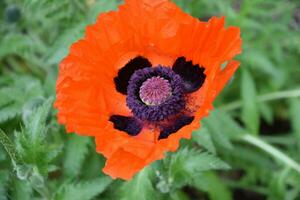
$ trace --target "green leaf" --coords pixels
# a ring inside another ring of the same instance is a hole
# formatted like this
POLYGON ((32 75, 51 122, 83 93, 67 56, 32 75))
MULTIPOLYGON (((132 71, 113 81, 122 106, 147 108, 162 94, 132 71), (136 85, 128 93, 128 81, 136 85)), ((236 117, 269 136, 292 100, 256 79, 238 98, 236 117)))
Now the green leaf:
POLYGON ((152 167, 148 166, 138 173, 131 181, 124 183, 123 187, 122 188, 122 192, 121 196, 122 196, 121 200, 131 200, 135 199, 142 200, 149 200, 156 199, 155 191, 152 185, 150 177, 151 168, 152 167))
POLYGON ((46 59, 46 64, 51 65, 59 63, 67 54, 69 50, 71 44, 75 42, 84 35, 84 33, 86 26, 90 23, 94 23, 95 20, 99 14, 100 13, 110 10, 114 9, 118 6, 115 0, 112 0, 108 1, 96 1, 89 9, 87 13, 86 19, 81 22, 75 24, 74 26, 64 30, 56 40, 51 49, 47 52, 46 59))
POLYGON ((174 200, 188 200, 190 199, 188 195, 182 191, 180 190, 175 190, 177 191, 172 191, 171 195, 171 199, 174 200))
POLYGON ((253 50, 249 49, 247 52, 247 54, 244 59, 246 59, 250 65, 255 69, 253 70, 258 70, 274 77, 274 78, 278 78, 280 76, 280 72, 278 70, 274 65, 270 59, 269 60, 268 55, 264 54, 264 52, 258 52, 257 50, 253 50))
POLYGON ((46 121, 49 113, 52 106, 53 99, 51 98, 46 101, 45 101, 43 105, 37 109, 35 113, 30 117, 28 123, 25 123, 25 128, 27 131, 26 133, 33 142, 37 141, 42 138, 43 139, 46 135, 46 121))
POLYGON ((60 61, 67 55, 69 51, 70 45, 79 39, 79 38, 83 36, 84 30, 84 29, 86 25, 85 23, 79 23, 75 26, 73 27, 65 30, 56 40, 51 49, 47 52, 46 59, 46 63, 49 65, 57 64, 60 61))
POLYGON ((211 200, 231 200, 233 199, 231 193, 229 189, 215 173, 211 172, 206 172, 203 179, 207 185, 208 191, 209 196, 211 200))
POLYGON ((223 130, 224 134, 230 138, 235 138, 240 136, 241 135, 246 133, 246 130, 241 127, 230 115, 225 112, 221 111, 223 110, 218 110, 216 109, 210 114, 218 119, 213 122, 218 123, 220 127, 223 127, 223 130))
POLYGON ((226 154, 228 158, 229 157, 233 158, 233 160, 231 163, 235 164, 240 167, 247 168, 257 167, 258 168, 272 168, 274 163, 271 161, 267 155, 262 155, 261 152, 253 151, 253 147, 245 146, 244 144, 242 145, 236 145, 234 149, 223 153, 226 154))
POLYGON ((181 187, 191 182, 194 177, 196 173, 200 173, 204 171, 213 170, 226 170, 230 169, 230 166, 215 156, 206 152, 202 152, 198 150, 192 149, 190 150, 186 148, 180 150, 173 155, 172 156, 169 168, 169 175, 171 178, 171 182, 174 187, 181 187))
POLYGON ((185 0, 173 0, 174 2, 174 4, 175 2, 177 6, 178 6, 186 12, 191 12, 189 10, 189 6, 188 8, 189 4, 187 4, 185 0))
POLYGON ((37 166, 39 173, 46 175, 48 171, 48 164, 53 158, 53 149, 47 143, 45 139, 48 130, 46 121, 49 115, 50 110, 52 107, 52 102, 53 102, 52 98, 49 98, 28 117, 28 121, 24 122, 25 124, 25 128, 23 128, 21 132, 15 132, 16 139, 16 143, 17 149, 23 160, 27 165, 37 166))
POLYGON ((229 136, 226 131, 227 130, 226 128, 220 119, 221 118, 218 112, 213 110, 207 118, 203 119, 202 124, 203 124, 202 128, 207 128, 207 131, 208 129, 210 135, 214 142, 222 147, 229 149, 231 149, 234 147, 229 139, 229 136))
POLYGON ((104 167, 105 163, 105 158, 99 154, 95 152, 94 151, 95 148, 93 144, 92 147, 92 152, 90 152, 86 157, 85 155, 85 160, 89 161, 87 162, 83 162, 83 164, 81 168, 81 174, 80 174, 83 178, 87 179, 94 178, 95 174, 97 174, 99 173, 99 169, 101 169, 104 167))
POLYGON ((300 148, 300 125, 299 121, 300 117, 300 100, 296 99, 292 99, 290 103, 290 112, 291 120, 293 131, 294 132, 296 137, 297 137, 299 142, 298 143, 300 148))
POLYGON ((270 124, 274 123, 273 122, 274 114, 272 109, 267 103, 261 102, 260 101, 259 106, 260 112, 262 116, 264 119, 265 120, 270 124))
POLYGON ((76 176, 80 173, 83 163, 88 152, 88 146, 90 143, 90 139, 91 138, 74 135, 70 135, 68 138, 65 151, 66 153, 63 165, 64 171, 68 176, 76 176))
POLYGON ((89 200, 94 198, 98 195, 102 193, 111 183, 112 182, 111 178, 107 177, 102 177, 100 178, 95 178, 94 180, 84 181, 82 180, 78 183, 70 183, 65 185, 62 190, 57 193, 54 199, 57 200, 70 200, 68 199, 77 200, 89 200))
POLYGON ((0 149, 0 162, 5 161, 7 157, 6 153, 3 146, 3 149, 1 146, 0 149))
POLYGON ((15 164, 19 164, 21 162, 21 158, 19 154, 16 149, 15 145, 14 145, 6 134, 0 129, 0 142, 3 146, 4 148, 7 152, 11 159, 14 165, 15 164))
POLYGON ((0 41, 2 46, 4 46, 7 48, 0 48, 0 59, 1 59, 11 54, 22 54, 22 52, 31 49, 27 47, 33 46, 29 38, 30 37, 24 37, 24 35, 16 33, 12 33, 4 36, 0 41))
POLYGON ((116 0, 112 0, 108 1, 97 1, 91 6, 87 17, 89 22, 91 23, 95 21, 95 20, 99 14, 99 13, 106 12, 110 10, 114 10, 116 9, 118 4, 116 0))
POLYGON ((0 123, 1 123, 13 118, 22 114, 23 108, 25 105, 34 100, 37 98, 42 98, 43 94, 43 90, 40 81, 31 77, 27 76, 22 76, 12 75, 11 80, 12 81, 10 84, 0 88, 0 94, 1 98, 0 103, 0 123))
POLYGON ((259 110, 257 105, 256 92, 255 84, 253 79, 250 73, 245 69, 244 68, 242 75, 241 95, 242 101, 242 119, 246 127, 249 132, 256 135, 258 134, 259 124, 260 120, 259 119, 259 110))
POLYGON ((287 177, 291 175, 291 169, 287 167, 286 168, 276 174, 276 176, 273 176, 271 181, 270 188, 270 196, 274 199, 285 199, 284 197, 288 190, 286 186, 285 180, 286 182, 287 177))
POLYGON ((9 178, 9 172, 5 170, 0 170, 0 200, 7 200, 8 198, 7 189, 9 178))
POLYGON ((240 139, 244 141, 261 149, 285 165, 290 167, 297 171, 300 175, 300 164, 288 155, 277 148, 267 143, 258 137, 248 134, 244 134, 240 139))
POLYGON ((210 153, 215 154, 216 154, 216 150, 211 137, 207 129, 208 128, 203 127, 196 131, 194 131, 192 139, 199 145, 202 146, 210 152, 210 153))
POLYGON ((33 192, 31 187, 28 181, 24 181, 16 179, 14 179, 13 186, 14 187, 13 192, 13 198, 11 199, 18 200, 31 200, 32 198, 32 194, 33 192))
POLYGON ((3 122, 4 122, 11 119, 16 117, 16 116, 21 114, 21 110, 19 105, 11 105, 8 107, 2 108, 0 112, 0 123, 3 122))
POLYGON ((186 163, 184 164, 186 169, 191 172, 200 172, 210 170, 226 170, 230 169, 230 166, 226 163, 217 157, 207 152, 203 152, 195 150, 193 150, 188 153, 190 154, 186 163))

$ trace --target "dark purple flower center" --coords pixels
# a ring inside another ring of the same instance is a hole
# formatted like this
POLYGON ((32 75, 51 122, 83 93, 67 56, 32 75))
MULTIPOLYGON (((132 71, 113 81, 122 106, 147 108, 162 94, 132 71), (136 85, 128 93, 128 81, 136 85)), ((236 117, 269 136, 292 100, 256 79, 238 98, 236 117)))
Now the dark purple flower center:
POLYGON ((135 117, 141 120, 145 120, 151 122, 156 122, 164 120, 180 112, 185 107, 184 92, 184 84, 180 76, 174 72, 171 68, 167 67, 158 66, 158 67, 147 68, 136 70, 132 76, 131 76, 127 90, 127 105, 131 110, 135 117))
POLYGON ((151 106, 155 106, 159 105, 167 100, 172 94, 172 89, 168 80, 165 80, 164 78, 157 76, 159 77, 153 77, 148 79, 144 82, 140 88, 139 95, 143 103, 144 102, 146 105, 151 106))
POLYGON ((161 130, 158 139, 165 139, 171 134, 175 133, 183 127, 189 125, 194 119, 193 114, 185 109, 187 94, 192 93, 201 88, 206 78, 204 71, 204 67, 187 59, 184 57, 178 57, 171 68, 159 66, 155 67, 152 64, 146 57, 138 56, 131 60, 119 70, 117 75, 114 79, 115 86, 117 91, 127 96, 126 99, 127 105, 131 110, 133 115, 131 116, 112 115, 109 120, 114 124, 114 128, 123 131, 132 136, 138 135, 142 130, 144 126, 153 125, 161 130))

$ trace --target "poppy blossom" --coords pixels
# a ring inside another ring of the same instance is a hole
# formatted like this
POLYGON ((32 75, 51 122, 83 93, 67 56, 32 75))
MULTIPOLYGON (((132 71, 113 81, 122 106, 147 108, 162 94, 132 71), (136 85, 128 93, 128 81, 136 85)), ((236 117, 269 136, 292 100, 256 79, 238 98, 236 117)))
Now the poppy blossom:
POLYGON ((133 175, 146 166, 156 160, 163 158, 165 152, 174 151, 178 148, 180 139, 187 139, 191 137, 192 131, 200 127, 200 119, 208 115, 209 111, 213 108, 212 103, 217 95, 232 76, 240 63, 232 58, 241 52, 241 41, 239 28, 235 27, 224 28, 224 17, 213 17, 206 23, 185 13, 173 3, 167 0, 127 0, 115 11, 101 14, 93 25, 87 27, 85 37, 72 45, 68 56, 61 62, 59 72, 56 89, 57 95, 55 106, 58 110, 58 121, 66 126, 67 132, 75 132, 80 135, 95 137, 97 151, 105 156, 107 160, 103 171, 114 178, 131 179, 133 175))

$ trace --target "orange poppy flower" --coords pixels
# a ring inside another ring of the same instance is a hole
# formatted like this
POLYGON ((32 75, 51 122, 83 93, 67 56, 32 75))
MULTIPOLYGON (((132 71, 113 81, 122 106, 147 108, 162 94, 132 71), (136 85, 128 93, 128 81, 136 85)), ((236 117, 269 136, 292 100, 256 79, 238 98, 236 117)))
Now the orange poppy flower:
POLYGON ((156 160, 163 158, 165 151, 175 151, 178 147, 181 138, 189 139, 193 130, 199 128, 199 120, 208 114, 213 107, 212 102, 236 70, 240 63, 232 58, 241 52, 241 41, 239 28, 234 27, 224 28, 224 17, 219 18, 213 17, 207 22, 203 22, 186 14, 175 5, 167 0, 125 0, 125 4, 120 6, 118 10, 102 14, 98 18, 95 24, 87 27, 85 37, 72 45, 69 55, 61 62, 56 90, 58 95, 54 106, 58 109, 58 119, 60 123, 65 124, 67 131, 95 137, 97 150, 107 158, 106 164, 103 171, 114 178, 120 178, 128 180, 142 168, 156 160), (222 67, 225 62, 226 66, 222 67))

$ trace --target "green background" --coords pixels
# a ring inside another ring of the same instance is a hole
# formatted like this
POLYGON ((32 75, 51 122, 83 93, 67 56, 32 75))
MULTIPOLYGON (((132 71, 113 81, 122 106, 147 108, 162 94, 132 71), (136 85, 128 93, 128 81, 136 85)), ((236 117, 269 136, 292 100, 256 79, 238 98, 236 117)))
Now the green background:
POLYGON ((243 53, 237 57, 242 63, 240 68, 215 102, 215 110, 208 118, 204 119, 202 129, 194 131, 193 137, 191 141, 182 140, 180 149, 175 153, 167 154, 164 160, 155 162, 136 175, 132 181, 112 180, 101 172, 105 159, 95 152, 93 139, 65 133, 64 128, 57 123, 52 103, 55 96, 55 84, 60 60, 68 53, 69 46, 83 35, 85 26, 94 22, 99 13, 116 8, 120 1, 113 0, 0 0, 0 129, 0 199, 26 200, 39 199, 70 200, 106 199, 143 200, 161 199, 172 200, 232 200, 300 200, 300 194, 300 6, 300 1, 293 0, 175 0, 176 4, 195 17, 205 20, 214 15, 219 16, 225 15, 227 26, 232 25, 241 27, 243 43, 243 53))

